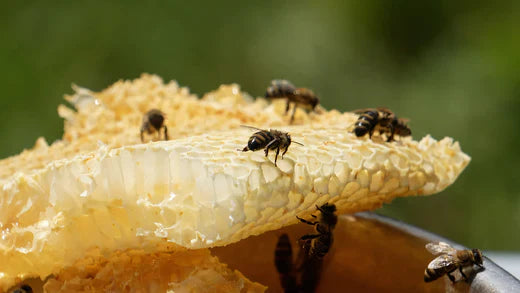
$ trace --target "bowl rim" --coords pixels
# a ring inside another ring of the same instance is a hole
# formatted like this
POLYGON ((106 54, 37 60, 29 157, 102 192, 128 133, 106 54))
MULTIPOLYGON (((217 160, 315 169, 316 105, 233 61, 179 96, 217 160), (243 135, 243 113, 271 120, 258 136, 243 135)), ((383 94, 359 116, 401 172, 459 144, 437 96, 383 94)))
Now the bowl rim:
MULTIPOLYGON (((484 256, 484 269, 475 274, 470 283, 470 292, 520 292, 520 281, 508 272, 499 266, 490 259, 484 256)), ((468 249, 468 248, 451 240, 433 233, 411 225, 399 220, 371 212, 362 212, 360 213, 356 213, 355 216, 368 220, 376 221, 393 228, 402 232, 416 237, 422 239, 427 242, 445 242, 457 249, 468 249)), ((349 215, 341 215, 345 217, 349 215)))

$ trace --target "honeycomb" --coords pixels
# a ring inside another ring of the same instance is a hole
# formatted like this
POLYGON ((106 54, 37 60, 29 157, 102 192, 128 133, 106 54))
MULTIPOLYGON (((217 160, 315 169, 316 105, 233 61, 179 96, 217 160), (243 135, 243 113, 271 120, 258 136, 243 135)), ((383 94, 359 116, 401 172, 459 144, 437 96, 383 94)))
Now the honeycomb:
POLYGON ((289 126, 283 101, 268 102, 260 98, 253 100, 236 85, 223 86, 199 99, 173 82, 165 84, 157 76, 144 75, 135 81, 120 81, 99 94, 75 86, 76 94, 67 97, 77 111, 61 106, 58 113, 66 119, 63 139, 50 145, 40 138, 33 149, 1 161, 0 168, 0 264, 0 286, 3 290, 28 277, 46 277, 89 257, 93 248, 97 248, 103 255, 140 248, 147 253, 205 248, 226 245, 248 237, 295 223, 296 215, 304 217, 316 210, 314 206, 328 202, 336 204, 340 212, 353 212, 375 209, 396 197, 437 193, 453 183, 471 160, 450 137, 438 141, 427 135, 418 142, 406 137, 390 144, 378 139, 358 138, 350 132, 357 116, 353 114, 322 110, 319 115, 298 110, 294 125, 289 126), (283 159, 278 158, 278 167, 274 167, 274 154, 265 157, 263 152, 241 152, 253 130, 239 126, 244 125, 288 131, 294 140, 304 145, 292 144, 283 159), (140 143, 139 130, 143 114, 151 108, 158 108, 166 114, 170 141, 140 143), (162 245, 165 241, 172 244, 168 250, 162 245))
POLYGON ((191 292, 264 292, 266 288, 260 284, 249 281, 239 271, 231 271, 207 250, 183 250, 170 253, 159 252, 147 254, 140 250, 129 250, 124 253, 116 252, 108 257, 91 257, 64 269, 55 276, 48 279, 43 288, 45 292, 174 292, 178 293, 191 292))

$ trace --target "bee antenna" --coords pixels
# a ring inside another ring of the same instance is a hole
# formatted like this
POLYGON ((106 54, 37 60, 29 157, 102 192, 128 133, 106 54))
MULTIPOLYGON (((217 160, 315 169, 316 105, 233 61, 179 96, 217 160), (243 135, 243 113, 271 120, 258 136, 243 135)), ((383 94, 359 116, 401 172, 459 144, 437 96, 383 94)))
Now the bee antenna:
POLYGON ((292 141, 292 142, 302 146, 303 146, 305 145, 296 141, 292 141))
POLYGON ((259 130, 264 130, 256 127, 245 125, 240 125, 240 127, 252 129, 259 130))

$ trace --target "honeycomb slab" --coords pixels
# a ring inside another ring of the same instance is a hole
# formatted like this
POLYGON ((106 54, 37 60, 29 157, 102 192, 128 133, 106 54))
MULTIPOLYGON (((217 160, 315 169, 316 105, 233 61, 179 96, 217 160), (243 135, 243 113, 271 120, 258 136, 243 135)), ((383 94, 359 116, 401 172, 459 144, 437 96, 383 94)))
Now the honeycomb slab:
POLYGON ((450 137, 438 141, 428 136, 418 141, 407 139, 391 143, 376 139, 358 138, 350 131, 357 118, 355 114, 324 110, 319 114, 297 111, 295 125, 289 126, 283 101, 270 104, 262 99, 252 100, 235 85, 225 86, 198 99, 173 82, 165 84, 156 76, 144 75, 133 82, 119 82, 99 94, 78 87, 76 95, 67 98, 75 105, 76 111, 61 106, 59 113, 66 119, 64 139, 49 146, 42 138, 34 148, 2 161, 0 169, 0 264, 0 288, 4 289, 25 278, 50 276, 86 257, 94 247, 106 255, 115 251, 139 248, 149 253, 161 252, 165 241, 180 249, 198 249, 225 245, 294 223, 296 215, 306 216, 315 210, 315 206, 328 202, 335 203, 340 212, 354 212, 374 209, 398 196, 435 194, 453 183, 471 160, 450 137), (267 157, 261 152, 240 152, 254 131, 239 126, 244 125, 288 131, 294 140, 305 145, 292 144, 283 159, 278 158, 278 167, 274 167, 274 153, 267 157), (168 127, 172 141, 140 143, 139 132, 142 115, 151 108, 157 108, 166 113, 168 127))

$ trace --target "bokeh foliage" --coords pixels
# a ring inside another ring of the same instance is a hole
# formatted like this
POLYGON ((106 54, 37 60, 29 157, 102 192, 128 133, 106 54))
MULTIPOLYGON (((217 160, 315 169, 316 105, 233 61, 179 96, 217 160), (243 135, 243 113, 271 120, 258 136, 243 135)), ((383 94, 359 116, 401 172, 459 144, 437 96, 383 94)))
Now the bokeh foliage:
POLYGON ((204 1, 120 1, 11 1, 3 3, 1 12, 0 81, 0 158, 12 155, 32 146, 38 136, 45 136, 49 142, 58 139, 62 133, 62 121, 55 113, 64 93, 71 93, 71 82, 99 91, 119 79, 132 79, 144 72, 160 74, 165 80, 175 79, 199 95, 226 83, 237 82, 246 91, 255 96, 262 95, 271 78, 286 78, 298 85, 310 87, 319 94, 325 107, 346 110, 376 106, 388 106, 401 115, 410 118, 415 138, 419 138, 429 133, 438 138, 449 136, 456 138, 473 161, 454 185, 437 196, 399 199, 379 211, 433 231, 467 245, 488 249, 520 250, 520 171, 520 137, 517 133, 520 125, 520 9, 516 1, 407 1, 403 0, 383 1, 204 1))

